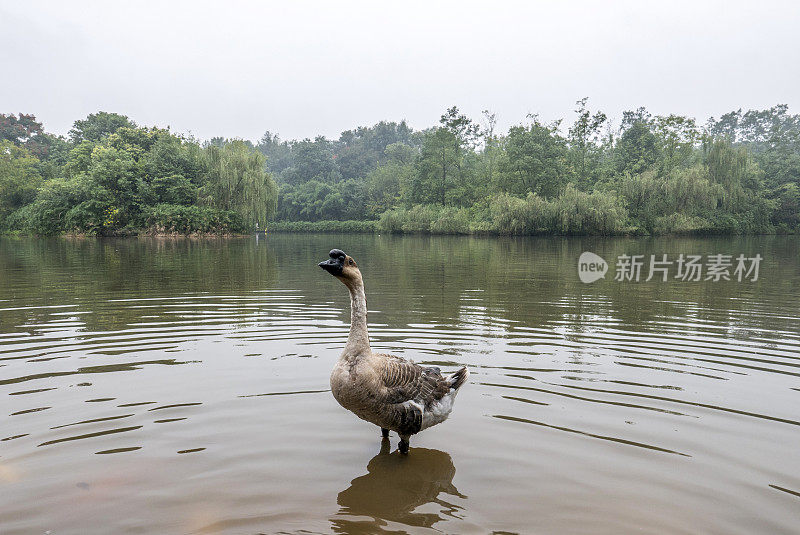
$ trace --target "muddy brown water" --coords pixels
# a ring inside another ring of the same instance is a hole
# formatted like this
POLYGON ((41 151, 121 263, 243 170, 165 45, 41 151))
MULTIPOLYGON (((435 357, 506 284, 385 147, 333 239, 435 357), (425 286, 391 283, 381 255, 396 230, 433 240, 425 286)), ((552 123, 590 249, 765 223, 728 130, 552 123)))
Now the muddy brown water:
POLYGON ((796 237, 679 239, 490 238, 333 235, 276 235, 258 239, 1 239, 0 252, 0 534, 215 533, 799 533, 800 529, 800 251, 796 237), (451 371, 464 364, 472 371, 449 420, 412 438, 410 456, 398 455, 396 435, 382 448, 379 430, 340 408, 329 393, 328 375, 347 337, 349 304, 345 288, 315 265, 335 246, 355 256, 364 274, 373 347, 451 371), (762 254, 759 280, 614 282, 614 261, 619 255, 762 254), (611 263, 606 278, 587 285, 578 280, 577 258, 591 250, 611 263))

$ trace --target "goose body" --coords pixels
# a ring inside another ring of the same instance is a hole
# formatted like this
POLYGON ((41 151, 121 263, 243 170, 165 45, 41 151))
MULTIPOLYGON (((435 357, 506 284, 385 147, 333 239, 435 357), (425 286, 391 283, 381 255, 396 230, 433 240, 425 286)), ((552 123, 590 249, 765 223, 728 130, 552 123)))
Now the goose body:
POLYGON ((339 279, 350 290, 351 302, 351 325, 348 341, 331 374, 330 382, 333 395, 340 405, 354 413, 358 417, 381 427, 385 439, 389 430, 397 432, 401 439, 399 447, 402 453, 407 453, 410 436, 446 420, 452 410, 456 395, 459 389, 467 380, 469 373, 465 367, 450 375, 443 376, 438 367, 425 367, 397 356, 371 352, 367 327, 367 312, 363 281, 355 261, 340 250, 335 249, 330 252, 330 259, 318 265, 339 279))

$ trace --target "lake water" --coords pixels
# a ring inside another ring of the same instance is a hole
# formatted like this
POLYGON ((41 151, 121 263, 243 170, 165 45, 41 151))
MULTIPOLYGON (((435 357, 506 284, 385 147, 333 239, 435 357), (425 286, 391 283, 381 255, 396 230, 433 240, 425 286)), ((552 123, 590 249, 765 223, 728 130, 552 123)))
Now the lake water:
POLYGON ((359 235, 277 235, 259 239, 1 239, 0 252, 0 530, 2 534, 243 533, 800 533, 800 248, 796 237, 653 239, 406 237, 359 235), (472 371, 447 422, 412 437, 410 455, 400 456, 393 433, 390 450, 381 451, 380 431, 340 408, 329 392, 329 374, 347 337, 350 304, 344 287, 316 266, 336 246, 357 259, 365 280, 373 347, 451 371, 464 364, 472 371), (615 260, 622 255, 679 254, 762 255, 758 280, 682 281, 669 272, 670 281, 614 281, 615 260), (587 285, 578 279, 577 258, 591 250, 610 262, 606 278, 587 285))

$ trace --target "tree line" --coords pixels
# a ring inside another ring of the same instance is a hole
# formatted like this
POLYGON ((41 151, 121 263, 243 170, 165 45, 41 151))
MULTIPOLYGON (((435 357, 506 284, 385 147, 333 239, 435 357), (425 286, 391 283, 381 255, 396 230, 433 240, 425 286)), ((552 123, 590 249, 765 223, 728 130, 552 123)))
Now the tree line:
POLYGON ((342 132, 338 139, 284 140, 269 131, 257 142, 214 138, 204 143, 160 129, 139 127, 123 115, 100 112, 76 122, 67 139, 46 133, 32 115, 0 115, 0 220, 5 229, 44 234, 73 231, 104 235, 131 232, 243 232, 257 227, 284 230, 380 231, 391 232, 537 234, 796 233, 800 228, 800 117, 781 104, 765 110, 733 111, 700 125, 692 118, 679 115, 653 115, 643 108, 624 112, 620 123, 612 125, 604 113, 589 109, 587 98, 577 101, 573 122, 545 122, 533 114, 504 133, 498 132, 496 116, 486 110, 480 119, 469 118, 456 107, 447 109, 434 127, 415 131, 404 122, 383 122, 342 132))
POLYGON ((206 144, 202 146, 194 139, 176 135, 164 129, 140 127, 123 115, 100 112, 75 122, 67 138, 46 133, 33 115, 0 115, 0 224, 5 230, 44 235, 71 232, 95 235, 126 235, 142 233, 238 233, 265 226, 274 211, 277 199, 277 186, 266 169, 265 157, 244 141, 235 140, 219 145, 206 144))

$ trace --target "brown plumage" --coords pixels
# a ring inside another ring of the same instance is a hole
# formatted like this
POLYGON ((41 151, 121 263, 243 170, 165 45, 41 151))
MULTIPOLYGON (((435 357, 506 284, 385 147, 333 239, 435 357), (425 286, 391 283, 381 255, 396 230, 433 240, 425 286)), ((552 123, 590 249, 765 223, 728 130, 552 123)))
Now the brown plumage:
POLYGON ((330 259, 318 265, 339 279, 350 290, 351 302, 351 326, 347 344, 331 374, 331 387, 333 395, 341 405, 363 419, 380 426, 386 439, 389 429, 400 435, 400 451, 407 454, 410 436, 445 420, 451 411, 457 391, 467 380, 469 373, 465 367, 450 375, 443 376, 438 367, 425 367, 393 355, 373 353, 370 347, 367 326, 367 310, 362 276, 354 260, 339 249, 330 251, 330 259))

